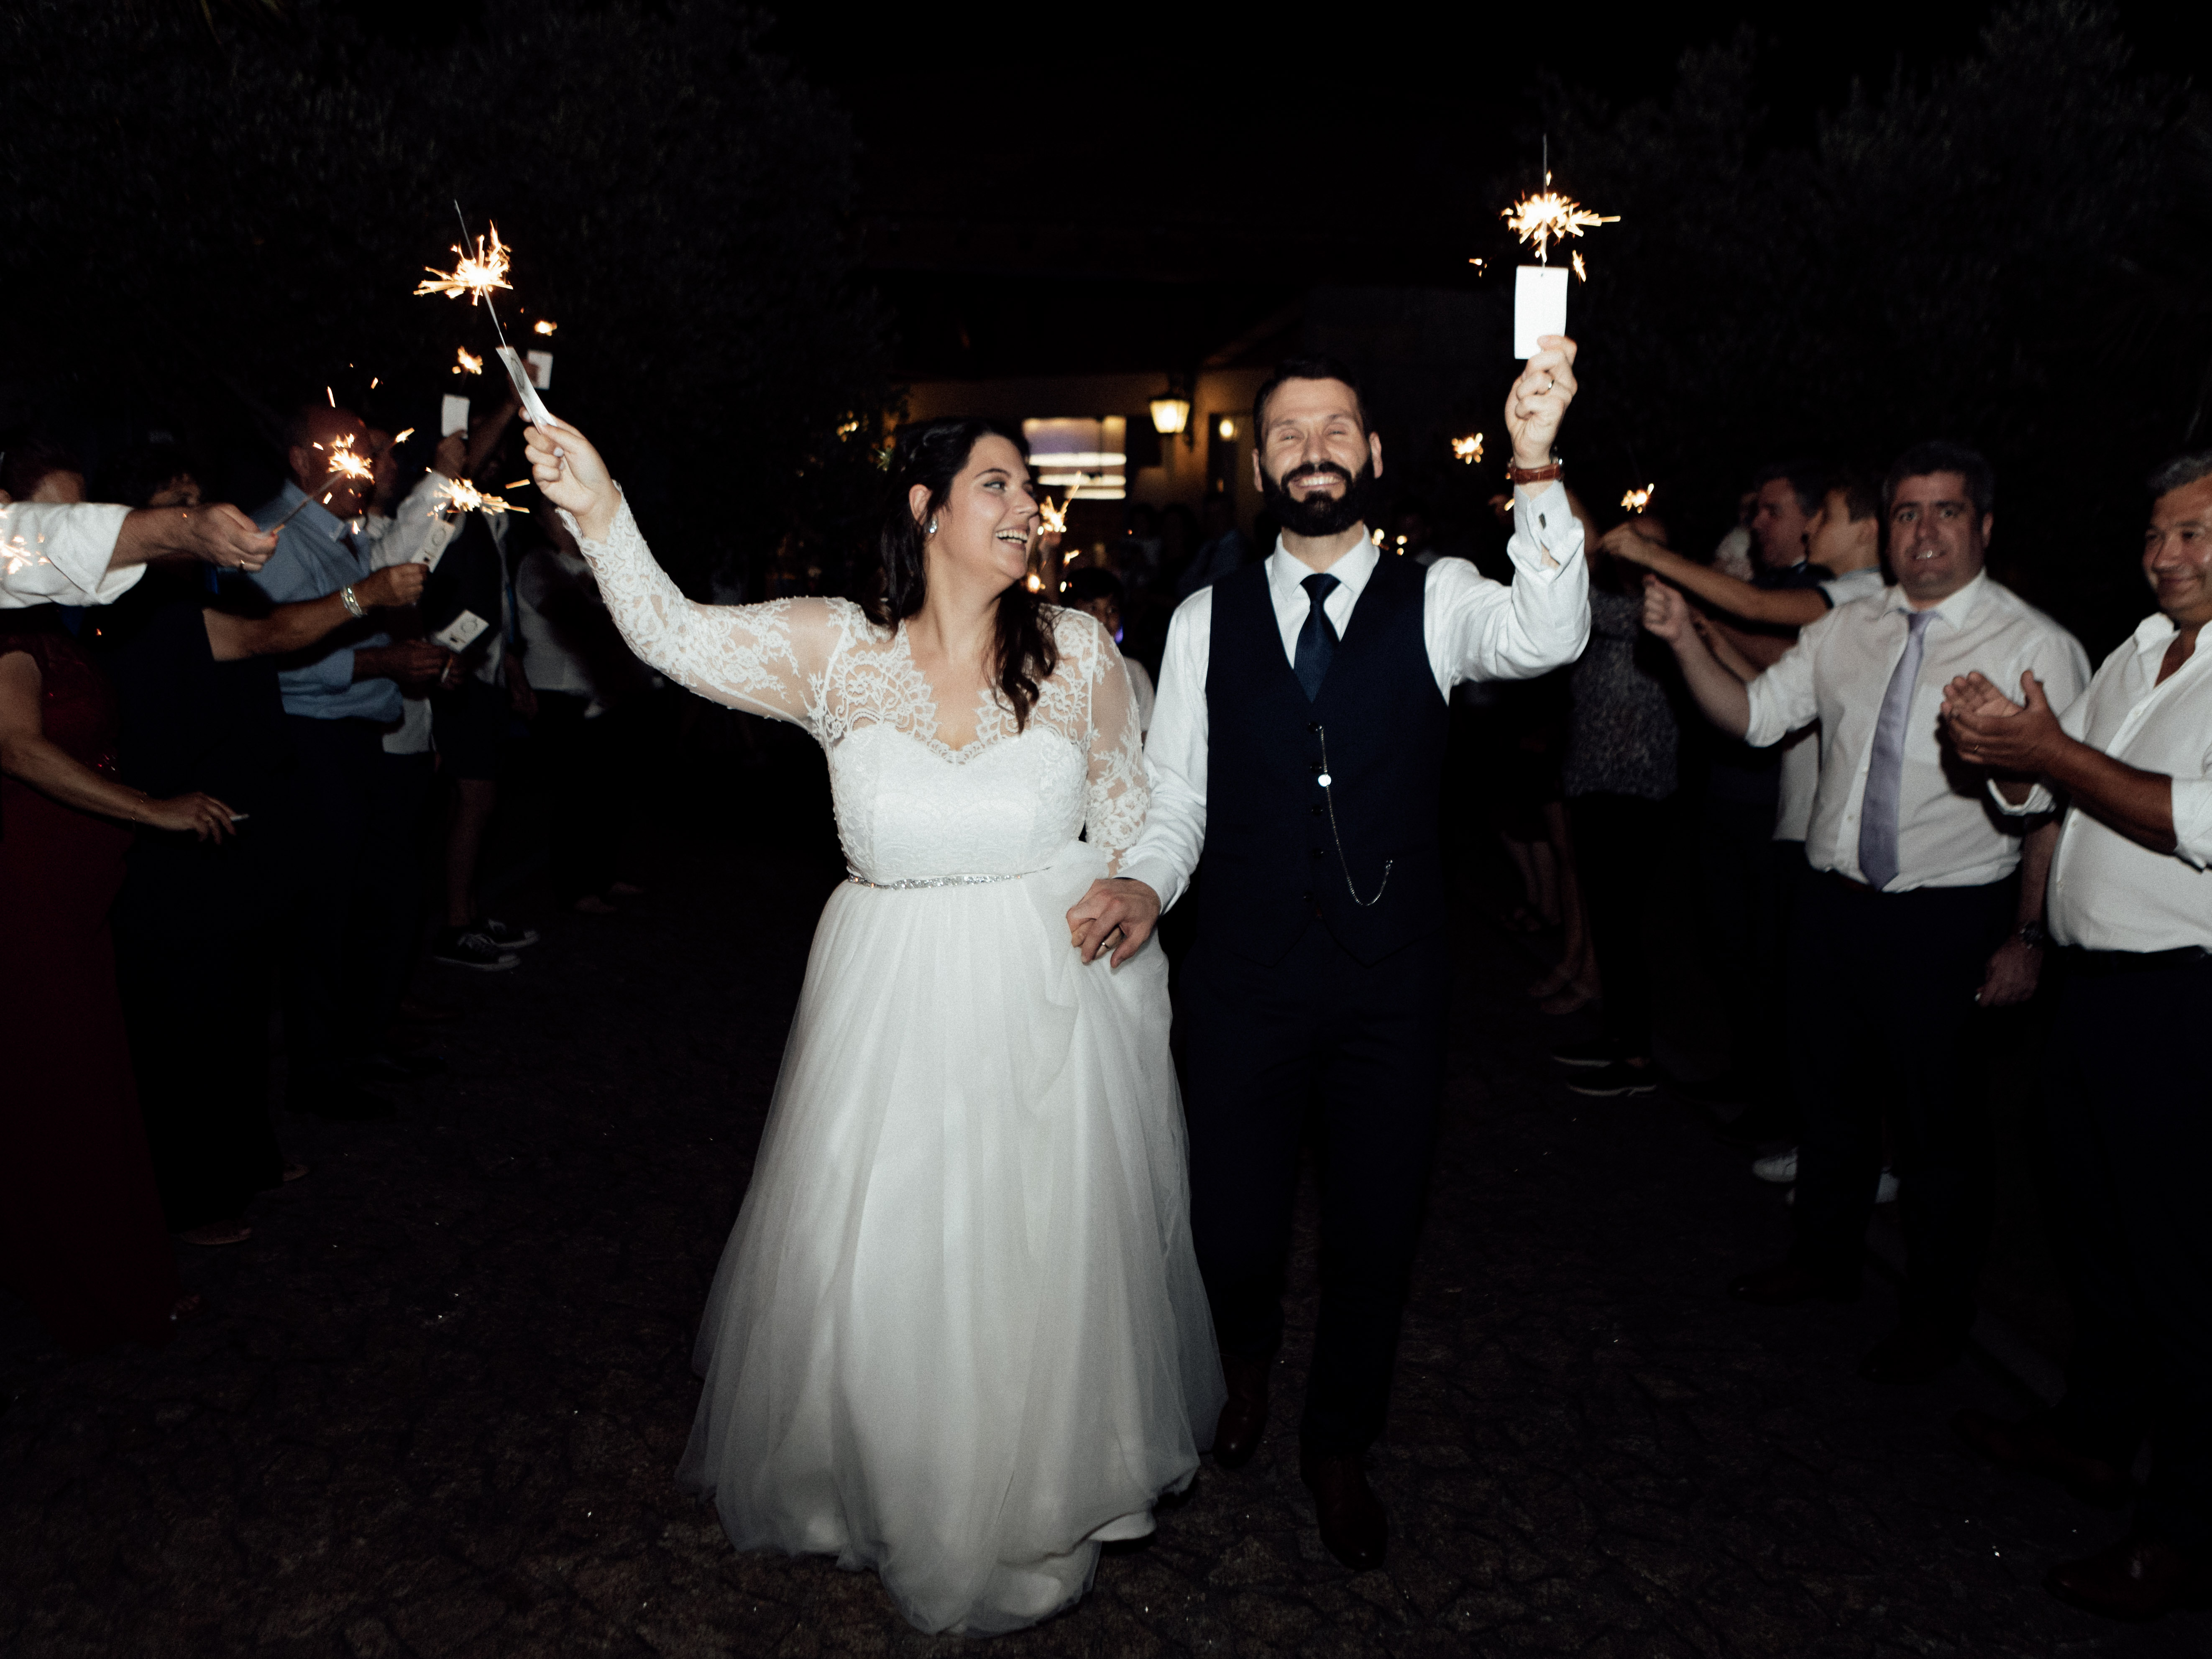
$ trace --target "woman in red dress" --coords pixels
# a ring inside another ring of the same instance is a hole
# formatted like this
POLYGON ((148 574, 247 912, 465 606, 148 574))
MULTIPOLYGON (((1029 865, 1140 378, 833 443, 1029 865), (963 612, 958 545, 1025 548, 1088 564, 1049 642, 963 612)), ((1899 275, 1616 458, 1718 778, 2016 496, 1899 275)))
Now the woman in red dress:
POLYGON ((216 837, 231 831, 229 809, 205 794, 156 801, 113 779, 118 708, 111 687, 48 608, 0 612, 0 1281, 24 1297, 55 1339, 70 1350, 92 1350, 125 1338, 162 1343, 199 1300, 182 1294, 152 1172, 117 994, 107 912, 122 881, 133 823, 216 837))

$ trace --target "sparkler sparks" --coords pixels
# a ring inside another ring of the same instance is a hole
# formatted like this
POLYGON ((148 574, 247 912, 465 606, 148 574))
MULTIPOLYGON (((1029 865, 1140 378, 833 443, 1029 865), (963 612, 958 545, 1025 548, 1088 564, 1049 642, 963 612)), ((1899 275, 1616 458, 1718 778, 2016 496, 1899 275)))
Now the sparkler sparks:
POLYGON ((1582 253, 1578 251, 1574 251, 1571 256, 1571 267, 1577 279, 1587 282, 1587 272, 1582 253))
MULTIPOLYGON (((355 438, 349 434, 333 439, 328 452, 330 468, 325 482, 343 478, 359 482, 373 482, 374 473, 373 465, 368 458, 356 453, 354 449, 355 438)), ((321 449, 323 446, 317 444, 312 447, 321 449)))
POLYGON ((426 266, 427 280, 421 282, 414 291, 416 295, 442 295, 456 298, 469 295, 472 304, 479 301, 488 302, 494 289, 513 290, 506 277, 512 266, 510 252, 501 241, 495 222, 490 228, 488 250, 484 236, 476 237, 473 253, 463 244, 452 247, 458 263, 451 272, 426 266))
POLYGON ((1580 237, 1586 228, 1619 221, 1619 216, 1603 216, 1583 208, 1578 203, 1550 188, 1547 173, 1546 190, 1534 195, 1524 197, 1502 213, 1508 227, 1522 242, 1534 242, 1540 264, 1547 262, 1548 246, 1555 241, 1563 245, 1568 237, 1580 237))
POLYGON ((1039 511, 1042 530, 1047 533, 1065 535, 1066 528, 1066 503, 1056 504, 1048 496, 1039 503, 1039 511))
POLYGON ((1620 507, 1639 515, 1644 511, 1656 490, 1656 483, 1648 483, 1641 489, 1631 489, 1621 497, 1620 507))
POLYGON ((466 479, 441 480, 440 504, 433 510, 440 513, 480 511, 489 513, 510 513, 519 510, 500 496, 483 494, 466 479))
POLYGON ((556 331, 558 324, 550 319, 540 319, 534 325, 534 332, 541 336, 551 337, 556 331))
POLYGON ((465 348, 457 348, 457 360, 450 372, 455 374, 481 374, 483 368, 483 357, 470 353, 465 348))
POLYGON ((392 441, 394 448, 405 442, 413 436, 416 429, 411 427, 401 431, 392 441))
POLYGON ((1472 465, 1480 462, 1483 456, 1484 434, 1479 432, 1469 435, 1453 438, 1452 448, 1455 457, 1464 464, 1472 465))

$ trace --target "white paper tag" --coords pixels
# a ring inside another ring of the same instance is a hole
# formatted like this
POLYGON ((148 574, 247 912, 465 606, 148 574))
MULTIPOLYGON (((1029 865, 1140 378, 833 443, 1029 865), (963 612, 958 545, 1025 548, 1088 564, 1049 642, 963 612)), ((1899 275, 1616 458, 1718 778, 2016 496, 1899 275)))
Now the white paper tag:
POLYGON ((546 424, 553 421, 550 412, 538 395, 529 372, 520 355, 511 346, 497 347, 497 353, 507 370, 527 416, 533 423, 546 424))
POLYGON ((465 397, 448 394, 442 398, 440 434, 441 437, 467 431, 471 410, 470 400, 465 397))
POLYGON ((471 611, 464 610, 451 623, 431 636, 434 641, 458 655, 465 651, 489 626, 486 621, 471 611))
POLYGON ((441 513, 433 513, 434 520, 424 542, 412 561, 434 572, 459 526, 456 521, 446 519, 441 513))
POLYGON ((553 364, 553 353, 543 350, 531 350, 525 355, 531 385, 541 391, 550 389, 553 364))
POLYGON ((1515 302, 1513 356, 1525 361, 1537 353, 1540 336, 1566 334, 1568 267, 1517 266, 1515 302))

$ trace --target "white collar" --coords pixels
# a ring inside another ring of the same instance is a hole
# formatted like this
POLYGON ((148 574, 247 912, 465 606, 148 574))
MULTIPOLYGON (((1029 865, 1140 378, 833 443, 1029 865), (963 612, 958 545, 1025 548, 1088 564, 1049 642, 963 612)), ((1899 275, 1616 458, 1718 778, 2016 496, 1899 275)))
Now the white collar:
MULTIPOLYGON (((1978 605, 1984 592, 1992 586, 1985 568, 1967 583, 1931 607, 1918 608, 1941 617, 1955 629, 1963 629, 1978 605)), ((1890 586, 1886 611, 1916 612, 1900 584, 1890 586)))
POLYGON ((1307 577, 1322 573, 1337 579, 1348 600, 1355 605, 1379 563, 1379 553, 1370 538, 1364 534, 1359 542, 1323 572, 1318 572, 1288 551, 1280 537, 1267 566, 1270 588, 1278 598, 1297 594, 1307 577))

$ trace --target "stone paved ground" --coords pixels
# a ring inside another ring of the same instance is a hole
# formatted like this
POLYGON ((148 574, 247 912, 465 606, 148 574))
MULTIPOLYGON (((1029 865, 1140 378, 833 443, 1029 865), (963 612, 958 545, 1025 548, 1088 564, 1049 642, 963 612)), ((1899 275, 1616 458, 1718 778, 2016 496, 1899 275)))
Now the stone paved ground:
MULTIPOLYGON (((743 1187, 828 869, 810 855, 671 849, 647 910, 605 923, 556 915, 520 972, 447 986, 471 1018, 441 1044, 452 1073, 414 1091, 396 1125, 284 1124, 312 1177, 264 1201, 252 1244, 185 1262, 213 1310, 167 1350, 64 1361, 12 1306, 0 1314, 0 1651, 26 1655, 909 1654, 939 1646, 900 1623, 873 1581, 821 1563, 735 1556, 709 1513, 670 1481, 696 1399, 686 1338, 743 1187)), ((1323 1554, 1293 1464, 1297 1361, 1285 1364, 1276 1435, 1243 1474, 1206 1472, 1146 1552, 1109 1559, 1078 1611, 994 1646, 1012 1654, 2173 1655, 2212 1651, 2212 1614, 2123 1630, 2059 1607, 2037 1584, 2045 1563, 2106 1539, 2113 1520, 1978 1467, 1948 1443, 1943 1419, 1962 1402, 2017 1409, 1997 1382, 1968 1367, 1928 1390, 1882 1391, 1850 1370, 1892 1312, 1886 1289, 1850 1309, 1767 1315, 1730 1304, 1721 1285, 1775 1248, 1781 1212, 1686 1109, 1667 1103, 1580 1103, 1558 1088, 1517 987, 1527 968, 1504 940, 1477 928, 1468 940, 1445 1137, 1407 1334, 1394 1429, 1372 1463, 1396 1526, 1389 1567, 1354 1577, 1323 1554)))

